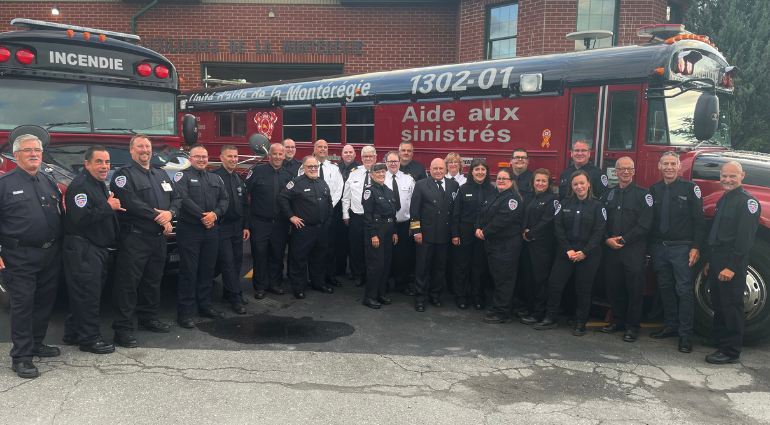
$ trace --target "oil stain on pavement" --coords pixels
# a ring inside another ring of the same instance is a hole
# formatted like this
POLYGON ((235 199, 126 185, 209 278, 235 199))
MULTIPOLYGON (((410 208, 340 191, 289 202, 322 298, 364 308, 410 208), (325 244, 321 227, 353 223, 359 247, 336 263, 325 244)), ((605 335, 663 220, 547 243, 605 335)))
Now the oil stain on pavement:
POLYGON ((230 317, 222 320, 210 321, 197 324, 198 329, 214 337, 244 344, 287 344, 320 343, 329 342, 338 338, 352 335, 355 331, 354 327, 346 323, 329 321, 317 321, 309 317, 296 318, 275 316, 267 314, 260 314, 251 316, 230 317))

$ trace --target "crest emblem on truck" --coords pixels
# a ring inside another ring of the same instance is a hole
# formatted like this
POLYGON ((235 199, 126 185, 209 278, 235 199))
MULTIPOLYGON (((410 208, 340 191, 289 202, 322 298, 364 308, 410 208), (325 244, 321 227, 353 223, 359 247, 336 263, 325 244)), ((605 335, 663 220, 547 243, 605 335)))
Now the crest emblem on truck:
POLYGON ((258 132, 262 134, 269 139, 271 139, 274 128, 274 124, 277 120, 277 115, 273 112, 262 112, 255 115, 254 121, 258 126, 258 132))

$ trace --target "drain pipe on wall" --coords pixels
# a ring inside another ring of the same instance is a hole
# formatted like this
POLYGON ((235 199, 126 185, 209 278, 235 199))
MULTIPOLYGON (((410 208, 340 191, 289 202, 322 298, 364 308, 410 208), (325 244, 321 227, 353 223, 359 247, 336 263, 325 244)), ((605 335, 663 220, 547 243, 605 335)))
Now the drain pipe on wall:
POLYGON ((132 17, 130 22, 131 28, 131 33, 135 35, 136 35, 136 21, 140 16, 153 7, 160 1, 158 0, 153 0, 152 2, 142 9, 132 17))

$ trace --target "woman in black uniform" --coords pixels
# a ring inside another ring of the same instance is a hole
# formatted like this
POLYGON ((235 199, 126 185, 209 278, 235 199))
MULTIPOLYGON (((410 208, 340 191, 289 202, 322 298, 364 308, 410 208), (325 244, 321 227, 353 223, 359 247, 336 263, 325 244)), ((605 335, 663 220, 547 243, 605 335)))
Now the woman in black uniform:
POLYGON ((385 297, 387 281, 391 262, 392 247, 398 242, 398 237, 394 230, 396 212, 401 207, 396 205, 393 191, 384 184, 387 167, 382 162, 371 165, 370 174, 373 184, 362 193, 362 203, 364 210, 364 216, 365 254, 368 277, 365 288, 365 295, 362 304, 376 310, 383 304, 391 304, 391 300, 385 297))
POLYGON ((477 310, 483 310, 485 298, 481 278, 487 267, 487 260, 483 241, 475 238, 476 222, 480 206, 485 199, 491 199, 497 194, 497 190, 491 184, 486 159, 474 159, 471 164, 469 175, 466 182, 460 188, 454 207, 451 231, 452 235, 452 242, 455 246, 453 268, 454 275, 453 284, 457 307, 461 309, 466 309, 469 298, 477 310))
POLYGON ((483 320, 487 323, 502 323, 511 321, 512 299, 516 281, 518 263, 523 241, 521 237, 524 206, 518 191, 512 181, 512 171, 507 168, 503 168, 498 171, 496 182, 498 193, 490 199, 485 199, 479 212, 476 224, 476 238, 483 240, 488 259, 490 272, 495 286, 492 309, 483 320))
POLYGON ((573 335, 580 336, 585 335, 585 326, 591 304, 591 287, 601 260, 601 249, 600 245, 606 224, 606 211, 601 203, 594 198, 590 185, 590 177, 585 170, 577 170, 571 175, 567 198, 562 200, 561 211, 557 210, 555 218, 555 229, 557 244, 557 253, 548 282, 548 292, 546 313, 544 319, 534 324, 533 328, 540 330, 557 328, 557 316, 564 286, 571 276, 575 276, 576 308, 576 322, 573 335))
POLYGON ((534 172, 531 183, 531 188, 535 194, 533 200, 527 204, 524 216, 524 230, 522 234, 524 241, 524 248, 530 254, 521 257, 529 259, 529 264, 523 264, 527 280, 523 283, 525 287, 525 300, 527 309, 530 314, 521 318, 522 323, 531 325, 543 319, 545 315, 547 283, 553 261, 554 229, 554 222, 555 212, 561 207, 550 187, 552 182, 550 171, 542 167, 534 172))

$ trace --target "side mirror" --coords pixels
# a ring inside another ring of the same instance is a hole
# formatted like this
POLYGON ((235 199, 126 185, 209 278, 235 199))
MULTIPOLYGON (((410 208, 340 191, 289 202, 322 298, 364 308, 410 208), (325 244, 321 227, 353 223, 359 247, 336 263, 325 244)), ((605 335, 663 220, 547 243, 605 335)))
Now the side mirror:
POLYGON ((695 138, 699 141, 710 140, 717 131, 719 122, 719 100, 715 93, 703 93, 696 102, 693 119, 693 130, 695 138))
POLYGON ((259 133, 255 133, 250 136, 248 141, 251 149, 255 155, 260 156, 267 156, 269 153, 270 143, 266 136, 259 133))
POLYGON ((199 134, 198 131, 197 121, 196 117, 190 114, 186 114, 183 118, 183 123, 182 127, 183 137, 186 145, 191 146, 197 142, 199 134))
POLYGON ((15 139, 19 136, 29 134, 36 136, 40 140, 42 144, 42 148, 45 149, 49 145, 50 141, 50 136, 49 132, 45 129, 39 126, 35 125, 23 125, 15 128, 11 131, 8 137, 9 142, 11 145, 11 149, 15 139))

